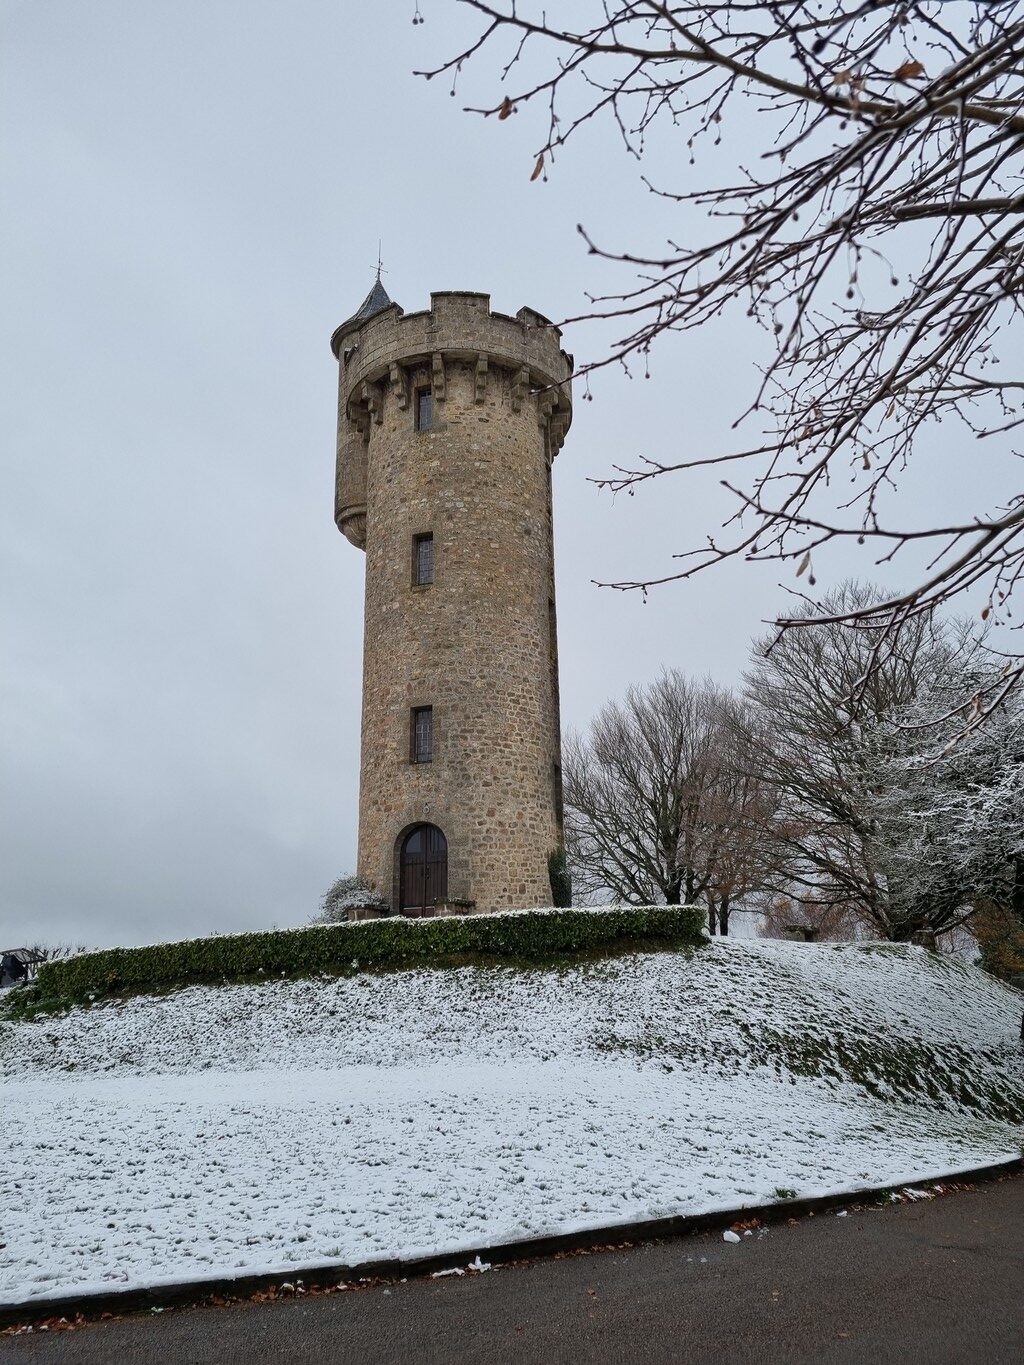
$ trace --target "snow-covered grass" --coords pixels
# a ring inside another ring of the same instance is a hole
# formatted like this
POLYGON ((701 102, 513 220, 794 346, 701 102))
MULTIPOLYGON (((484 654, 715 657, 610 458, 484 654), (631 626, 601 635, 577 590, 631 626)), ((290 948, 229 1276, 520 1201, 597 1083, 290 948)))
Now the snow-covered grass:
POLYGON ((1022 996, 979 972, 910 948, 719 941, 699 951, 636 953, 556 969, 450 968, 187 990, 0 1026, 0 1301, 223 1274, 443 1252, 555 1231, 926 1178, 1020 1154, 1024 1067, 1017 1043, 1022 996))

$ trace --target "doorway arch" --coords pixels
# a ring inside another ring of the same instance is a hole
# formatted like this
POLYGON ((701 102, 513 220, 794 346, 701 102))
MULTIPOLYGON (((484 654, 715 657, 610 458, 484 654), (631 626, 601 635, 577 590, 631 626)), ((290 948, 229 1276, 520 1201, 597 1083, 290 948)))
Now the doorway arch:
POLYGON ((428 823, 422 823, 412 827, 401 841, 399 855, 399 910, 405 916, 420 916, 431 913, 436 901, 447 899, 447 841, 440 828, 428 823))

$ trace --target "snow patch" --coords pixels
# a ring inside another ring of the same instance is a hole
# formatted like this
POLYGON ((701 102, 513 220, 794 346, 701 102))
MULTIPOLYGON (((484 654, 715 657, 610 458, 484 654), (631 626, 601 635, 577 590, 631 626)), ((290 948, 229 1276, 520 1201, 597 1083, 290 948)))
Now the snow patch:
POLYGON ((969 1049, 979 1086, 1024 1087, 1018 1048, 1020 997, 979 972, 944 965, 923 951, 749 942, 716 944, 696 952, 639 953, 554 971, 462 968, 187 990, 0 1026, 0 1208, 0 1303, 259 1272, 294 1277, 311 1267, 395 1257, 452 1256, 452 1273, 482 1272, 488 1263, 465 1260, 483 1245, 650 1219, 775 1202, 781 1190, 800 1197, 919 1182, 1019 1154, 1020 1128, 987 1115, 982 1105, 898 1092, 894 1082, 871 1093, 853 1080, 790 1066, 783 1054, 757 1051, 769 1037, 900 1038, 932 1049, 969 1049))

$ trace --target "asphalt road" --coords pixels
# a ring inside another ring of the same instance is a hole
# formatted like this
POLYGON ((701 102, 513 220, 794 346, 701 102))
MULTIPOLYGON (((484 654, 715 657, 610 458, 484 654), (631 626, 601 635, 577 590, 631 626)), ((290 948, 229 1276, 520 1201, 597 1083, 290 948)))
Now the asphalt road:
POLYGON ((1024 1358, 1024 1179, 1018 1176, 924 1202, 838 1215, 831 1213, 767 1228, 731 1246, 718 1231, 644 1246, 516 1265, 474 1276, 427 1279, 316 1298, 170 1311, 154 1316, 100 1322, 65 1333, 0 1337, 1 1361, 183 1365, 201 1362, 435 1362, 734 1362, 1021 1362, 1024 1358))

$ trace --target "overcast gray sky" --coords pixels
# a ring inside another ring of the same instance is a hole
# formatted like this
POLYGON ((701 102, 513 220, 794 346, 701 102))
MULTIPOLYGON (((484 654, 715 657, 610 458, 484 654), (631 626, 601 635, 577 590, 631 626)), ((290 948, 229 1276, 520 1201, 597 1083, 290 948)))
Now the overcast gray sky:
MULTIPOLYGON (((589 131, 545 183, 528 181, 540 129, 530 115, 483 124, 460 109, 498 86, 493 65, 472 73, 458 99, 410 74, 450 54, 470 21, 450 0, 420 0, 427 23, 412 26, 413 0, 0 0, 2 158, 0 363, 2 718, 0 942, 68 939, 101 945, 305 921, 328 882, 355 864, 363 559, 335 530, 332 517, 336 372, 328 337, 368 292, 381 237, 389 293, 408 310, 426 307, 431 289, 486 290, 502 312, 527 304, 554 318, 580 310, 584 289, 629 282, 586 256, 574 229, 579 219, 609 245, 651 244, 674 230, 670 207, 652 201, 606 128, 589 131)), ((755 634, 782 598, 773 569, 736 565, 642 599, 595 588, 590 580, 652 574, 717 526, 722 502, 713 476, 614 500, 587 481, 646 452, 665 459, 722 442, 750 387, 758 339, 736 322, 664 346, 649 381, 603 372, 577 414, 555 472, 556 546, 564 723, 583 725, 603 701, 668 664, 734 682, 755 634)), ((914 497, 925 506, 955 463, 939 448, 914 497)), ((581 330, 565 338, 579 360, 597 354, 601 336, 581 330)), ((685 164, 665 146, 663 167, 685 164)))

